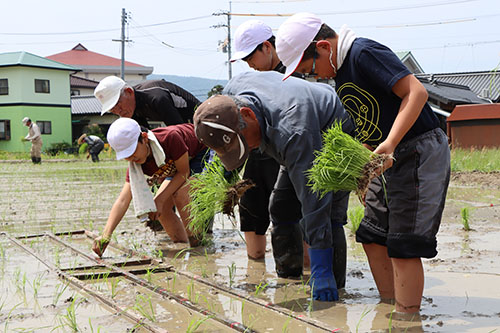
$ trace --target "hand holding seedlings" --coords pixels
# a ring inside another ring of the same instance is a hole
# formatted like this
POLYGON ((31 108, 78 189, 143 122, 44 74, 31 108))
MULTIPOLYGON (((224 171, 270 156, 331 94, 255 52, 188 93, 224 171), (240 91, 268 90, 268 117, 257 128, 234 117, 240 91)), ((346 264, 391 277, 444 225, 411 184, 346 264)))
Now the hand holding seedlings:
POLYGON ((106 249, 110 241, 110 238, 105 236, 100 236, 96 238, 93 243, 92 250, 100 257, 102 257, 102 255, 106 249))

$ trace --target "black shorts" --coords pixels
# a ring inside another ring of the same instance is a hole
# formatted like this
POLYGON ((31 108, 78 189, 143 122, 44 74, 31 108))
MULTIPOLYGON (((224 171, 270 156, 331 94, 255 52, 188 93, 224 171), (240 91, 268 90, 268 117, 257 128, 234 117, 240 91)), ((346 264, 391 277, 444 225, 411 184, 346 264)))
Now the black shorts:
POLYGON ((244 232, 253 231, 259 235, 264 235, 266 232, 270 223, 269 212, 268 208, 269 204, 269 199, 275 183, 280 166, 275 160, 256 151, 252 151, 246 163, 243 178, 252 180, 256 186, 248 190, 243 196, 240 201, 239 209, 240 221, 240 230, 244 232))
POLYGON ((366 197, 365 215, 356 234, 356 241, 363 243, 374 243, 387 246, 389 257, 398 258, 431 258, 437 255, 437 242, 436 237, 440 224, 450 177, 450 154, 447 137, 441 129, 437 128, 422 134, 398 145, 394 153, 394 165, 383 174, 386 180, 385 191, 380 177, 375 179, 370 183, 366 197))

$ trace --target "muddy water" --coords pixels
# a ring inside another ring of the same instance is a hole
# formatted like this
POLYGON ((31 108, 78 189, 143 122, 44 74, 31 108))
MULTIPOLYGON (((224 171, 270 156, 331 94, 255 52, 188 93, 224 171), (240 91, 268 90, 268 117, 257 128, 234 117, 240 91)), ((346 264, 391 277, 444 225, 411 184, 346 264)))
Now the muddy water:
MULTIPOLYGON (((454 182, 450 188, 438 240, 438 257, 425 261, 426 283, 420 316, 411 318, 391 317, 392 305, 380 302, 364 253, 348 230, 348 267, 347 288, 340 293, 341 301, 334 303, 311 302, 308 288, 303 281, 276 278, 270 245, 264 261, 247 260, 244 242, 229 220, 217 217, 211 246, 183 253, 185 246, 171 243, 163 232, 154 234, 137 223, 130 210, 116 231, 114 238, 119 244, 155 257, 161 256, 165 264, 173 265, 178 272, 155 273, 147 277, 155 284, 219 315, 261 332, 314 332, 323 330, 313 325, 319 322, 322 328, 347 332, 391 331, 412 332, 488 332, 500 329, 500 267, 498 239, 500 235, 500 190, 494 186, 454 182), (470 207, 470 231, 463 231, 460 212, 463 207, 470 207), (190 274, 213 285, 199 283, 181 272, 190 274)), ((108 162, 97 165, 78 163, 46 163, 36 167, 30 164, 1 165, 0 204, 0 230, 16 236, 50 231, 55 232, 82 229, 100 231, 107 218, 107 214, 123 183, 125 163, 108 162)), ((4 255, 1 260, 0 328, 6 331, 39 327, 39 331, 66 330, 68 310, 75 299, 77 323, 82 330, 120 332, 133 329, 135 324, 74 287, 67 287, 55 301, 55 297, 64 285, 59 279, 37 260, 15 247, 3 237, 1 241, 4 255), (43 281, 35 297, 32 285, 39 275, 43 281)), ((124 280, 110 280, 84 281, 93 288, 114 299, 125 308, 139 316, 136 304, 142 302, 142 308, 148 308, 150 299, 156 316, 156 325, 170 331, 185 332, 206 317, 124 280)), ((95 263, 76 256, 62 247, 44 240, 37 239, 24 242, 52 264, 68 268, 91 266, 95 263)), ((196 331, 228 331, 227 327, 214 320, 205 320, 196 331)), ((90 253, 90 241, 75 236, 64 238, 83 251, 90 253)), ((105 257, 106 263, 123 260, 123 253, 108 248, 105 257)), ((360 204, 352 197, 351 207, 360 204)))

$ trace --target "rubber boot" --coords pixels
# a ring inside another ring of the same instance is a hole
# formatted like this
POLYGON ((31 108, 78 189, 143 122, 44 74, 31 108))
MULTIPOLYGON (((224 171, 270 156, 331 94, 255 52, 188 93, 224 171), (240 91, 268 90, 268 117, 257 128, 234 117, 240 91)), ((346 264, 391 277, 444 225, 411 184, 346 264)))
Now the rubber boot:
POLYGON ((41 164, 41 157, 38 157, 37 159, 37 163, 40 164, 41 164))
POLYGON ((31 159, 33 164, 36 164, 37 162, 37 158, 32 156, 31 159))
POLYGON ((338 289, 344 288, 346 281, 346 273, 347 249, 346 240, 343 226, 338 227, 332 227, 333 254, 333 271, 338 289))
POLYGON ((290 277, 297 278, 302 275, 303 261, 303 249, 302 232, 299 223, 292 224, 274 224, 271 233, 271 239, 277 275, 282 278, 288 278, 290 277))

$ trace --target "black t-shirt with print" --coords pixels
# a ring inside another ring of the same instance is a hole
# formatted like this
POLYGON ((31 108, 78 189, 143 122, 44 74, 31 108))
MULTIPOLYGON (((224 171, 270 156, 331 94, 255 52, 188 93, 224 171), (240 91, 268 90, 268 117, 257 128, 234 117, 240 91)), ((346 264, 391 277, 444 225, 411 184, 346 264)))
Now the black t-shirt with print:
MULTIPOLYGON (((358 37, 353 43, 341 67, 338 71, 335 79, 337 93, 345 108, 353 117, 357 125, 356 136, 361 141, 376 146, 386 139, 397 115, 401 104, 401 99, 391 91, 397 81, 412 73, 407 68, 391 50, 385 46, 372 40, 358 37)), ((439 126, 438 119, 426 102, 420 115, 414 124, 401 141, 402 142, 435 128, 439 126)))

